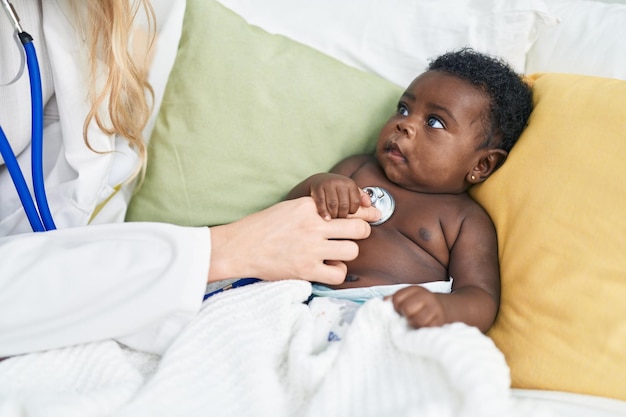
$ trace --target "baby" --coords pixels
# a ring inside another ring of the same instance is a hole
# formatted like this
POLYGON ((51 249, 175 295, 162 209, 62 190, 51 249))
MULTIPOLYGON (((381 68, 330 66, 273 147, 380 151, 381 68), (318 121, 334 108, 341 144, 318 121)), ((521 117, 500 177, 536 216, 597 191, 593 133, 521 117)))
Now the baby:
MULTIPOLYGON (((487 213, 466 192, 471 186, 482 182, 500 167, 525 127, 532 109, 532 93, 530 87, 503 61, 466 48, 442 55, 432 62, 425 73, 418 76, 401 96, 395 112, 381 130, 374 155, 352 156, 340 162, 328 173, 315 174, 296 186, 290 193, 288 199, 309 195, 316 201, 318 213, 326 219, 347 217, 361 206, 370 206, 372 196, 362 189, 376 186, 386 192, 383 203, 394 199, 395 210, 389 219, 372 227, 371 237, 359 242, 359 257, 348 264, 346 282, 332 289, 384 286, 394 289, 390 297, 396 310, 414 327, 436 326, 460 321, 486 332, 493 323, 499 307, 500 287, 497 239, 494 227, 487 213), (424 288, 423 284, 442 281, 452 285, 447 293, 436 293, 424 288), (398 290, 390 284, 408 284, 398 290)), ((383 192, 374 187, 374 194, 383 192)))

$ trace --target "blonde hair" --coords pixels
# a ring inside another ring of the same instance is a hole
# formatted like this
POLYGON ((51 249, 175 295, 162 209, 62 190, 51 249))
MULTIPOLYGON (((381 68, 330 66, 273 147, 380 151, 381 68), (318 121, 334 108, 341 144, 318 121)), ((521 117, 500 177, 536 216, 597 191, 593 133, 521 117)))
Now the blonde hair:
POLYGON ((140 161, 131 179, 139 175, 143 178, 147 161, 147 148, 143 132, 152 112, 153 91, 147 80, 147 68, 148 58, 155 32, 155 17, 154 12, 148 0, 74 0, 74 8, 82 19, 83 32, 89 51, 90 74, 89 85, 89 96, 91 107, 83 126, 83 137, 87 146, 95 152, 99 152, 90 145, 88 135, 88 126, 93 120, 104 133, 118 135, 126 139, 139 156, 140 161), (130 42, 135 28, 135 21, 141 9, 145 13, 148 31, 148 44, 144 47, 143 56, 138 57, 131 48, 130 42), (105 104, 107 109, 105 118, 101 113, 101 109, 105 104), (102 73, 105 81, 99 81, 102 73), (80 8, 87 6, 86 10, 80 8))

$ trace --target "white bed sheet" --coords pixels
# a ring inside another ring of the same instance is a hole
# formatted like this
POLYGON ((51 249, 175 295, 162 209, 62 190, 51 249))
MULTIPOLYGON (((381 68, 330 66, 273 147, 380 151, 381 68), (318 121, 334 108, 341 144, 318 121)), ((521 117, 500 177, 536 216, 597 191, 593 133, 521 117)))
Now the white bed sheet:
MULTIPOLYGON (((227 291, 209 298, 198 315, 162 357, 125 349, 110 340, 10 358, 0 363, 0 415, 8 417, 80 416, 153 417, 218 415, 222 417, 258 416, 279 417, 413 416, 462 417, 560 417, 537 404, 515 398, 509 388, 509 372, 503 357, 491 340, 474 328, 458 323, 442 327, 415 330, 408 327, 405 320, 397 315, 389 301, 374 298, 360 307, 340 339, 327 337, 337 322, 327 319, 325 308, 310 308, 302 302, 311 294, 311 285, 303 280, 259 283, 227 291)), ((322 298, 321 303, 333 303, 332 299, 322 298)))
POLYGON ((622 417, 626 416, 626 402, 614 399, 566 392, 541 390, 513 389, 513 396, 519 399, 552 411, 559 415, 570 417, 622 417))

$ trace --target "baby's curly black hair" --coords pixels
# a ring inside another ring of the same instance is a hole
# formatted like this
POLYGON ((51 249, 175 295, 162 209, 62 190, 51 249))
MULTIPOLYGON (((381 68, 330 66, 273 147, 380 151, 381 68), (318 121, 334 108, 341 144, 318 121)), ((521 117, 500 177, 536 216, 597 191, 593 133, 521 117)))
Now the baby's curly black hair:
POLYGON ((445 53, 430 63, 428 67, 428 71, 442 71, 470 82, 480 88, 490 98, 491 106, 488 117, 487 136, 484 146, 493 146, 509 152, 520 136, 526 126, 533 107, 532 91, 530 87, 504 60, 481 53, 469 48, 463 48, 458 50, 445 53))

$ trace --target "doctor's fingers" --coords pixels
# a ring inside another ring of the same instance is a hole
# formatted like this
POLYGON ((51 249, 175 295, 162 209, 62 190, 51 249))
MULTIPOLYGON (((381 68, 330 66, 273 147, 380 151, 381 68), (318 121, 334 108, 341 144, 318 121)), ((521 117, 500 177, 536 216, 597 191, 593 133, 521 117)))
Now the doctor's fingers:
POLYGON ((343 219, 333 219, 324 224, 321 231, 326 239, 353 240, 358 240, 368 238, 371 232, 371 227, 363 217, 371 218, 376 216, 376 213, 366 212, 361 212, 361 208, 354 217, 343 219))
POLYGON ((348 216, 349 219, 357 219, 355 218, 361 219, 367 222, 374 222, 380 220, 382 216, 382 214, 380 210, 370 205, 371 206, 360 206, 356 213, 348 216))
POLYGON ((318 255, 321 260, 328 261, 350 261, 355 259, 359 253, 359 248, 357 243, 351 240, 328 240, 321 243, 318 247, 318 255))
POLYGON ((347 271, 347 267, 344 262, 355 259, 358 255, 359 249, 357 243, 351 240, 331 240, 324 239, 317 240, 307 247, 301 247, 302 251, 295 254, 295 256, 288 258, 291 262, 290 269, 292 272, 291 278, 295 278, 329 284, 338 284, 344 281, 347 271))
POLYGON ((344 262, 336 261, 327 261, 325 262, 321 262, 314 268, 310 271, 310 276, 306 278, 309 281, 313 281, 325 284, 336 285, 343 283, 347 273, 347 267, 344 262))

